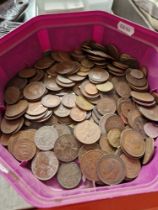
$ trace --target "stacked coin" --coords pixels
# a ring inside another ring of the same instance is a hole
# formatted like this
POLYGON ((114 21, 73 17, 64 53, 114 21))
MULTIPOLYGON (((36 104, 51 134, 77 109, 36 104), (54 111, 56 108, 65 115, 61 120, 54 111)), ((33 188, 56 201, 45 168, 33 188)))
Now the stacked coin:
POLYGON ((81 44, 81 48, 70 52, 63 52, 59 51, 48 53, 41 58, 39 58, 33 66, 24 68, 9 82, 4 94, 4 100, 6 104, 6 108, 1 123, 1 132, 0 143, 8 148, 8 151, 20 162, 27 161, 31 162, 31 168, 33 175, 40 180, 45 181, 56 177, 60 186, 66 189, 71 189, 77 187, 85 179, 97 185, 112 185, 131 180, 137 177, 141 169, 141 164, 146 164, 152 159, 154 152, 154 140, 158 135, 158 93, 148 93, 147 69, 144 67, 140 67, 138 60, 127 53, 121 53, 115 45, 111 44, 104 46, 93 41, 88 40, 81 44))

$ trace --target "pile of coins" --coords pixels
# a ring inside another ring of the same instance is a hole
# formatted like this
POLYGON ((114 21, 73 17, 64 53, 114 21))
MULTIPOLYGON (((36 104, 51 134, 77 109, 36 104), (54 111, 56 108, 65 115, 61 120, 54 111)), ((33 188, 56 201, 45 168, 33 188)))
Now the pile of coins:
POLYGON ((38 60, 32 67, 28 67, 20 71, 8 84, 4 94, 4 100, 6 104, 6 109, 0 126, 1 132, 0 143, 8 148, 8 151, 20 162, 27 161, 31 162, 31 169, 34 176, 43 181, 56 177, 60 186, 66 189, 71 189, 77 187, 83 181, 88 180, 94 184, 99 185, 111 185, 132 180, 138 176, 143 164, 147 164, 152 159, 154 152, 154 140, 158 135, 158 93, 154 92, 150 94, 147 78, 147 69, 144 67, 140 67, 139 62, 133 57, 125 53, 121 53, 116 46, 111 44, 104 46, 93 41, 85 41, 80 48, 72 52, 51 52, 38 60))

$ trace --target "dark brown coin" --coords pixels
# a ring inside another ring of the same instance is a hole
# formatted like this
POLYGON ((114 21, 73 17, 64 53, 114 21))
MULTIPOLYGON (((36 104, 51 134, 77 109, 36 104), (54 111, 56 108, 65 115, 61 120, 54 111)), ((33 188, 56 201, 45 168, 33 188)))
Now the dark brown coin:
POLYGON ((4 146, 8 146, 10 135, 2 134, 1 133, 0 140, 0 144, 4 146))
POLYGON ((146 138, 145 143, 145 152, 142 163, 145 164, 147 164, 152 158, 154 154, 154 139, 152 138, 146 138))
POLYGON ((105 134, 103 134, 100 139, 99 142, 99 143, 101 150, 105 152, 105 154, 114 154, 115 150, 109 143, 107 137, 107 135, 105 134))
POLYGON ((141 164, 139 159, 134 159, 130 158, 124 154, 121 154, 120 157, 124 163, 126 170, 126 179, 130 180, 136 178, 138 176, 141 169, 141 164))
POLYGON ((94 66, 94 62, 93 64, 90 60, 87 59, 84 59, 81 61, 81 65, 87 68, 92 68, 94 66))
POLYGON ((136 131, 131 129, 127 129, 125 130, 121 133, 121 137, 120 142, 122 150, 130 156, 134 158, 139 158, 143 156, 145 152, 145 143, 144 139, 142 135, 136 131))
POLYGON ((120 116, 119 116, 115 114, 113 115, 108 117, 105 124, 105 128, 107 132, 112 129, 116 128, 120 130, 123 130, 125 126, 124 127, 124 123, 120 116))
POLYGON ((70 108, 74 107, 76 103, 75 104, 76 100, 76 95, 72 93, 64 95, 62 99, 62 103, 65 107, 70 108))
POLYGON ((82 175, 81 177, 81 172, 79 166, 74 162, 70 162, 72 163, 62 163, 59 168, 57 175, 57 179, 59 183, 63 188, 68 189, 72 189, 76 187, 80 184, 81 179, 82 175))
POLYGON ((8 87, 11 86, 13 86, 19 88, 21 90, 25 87, 27 83, 27 79, 23 79, 18 77, 14 77, 10 82, 9 80, 8 87))
POLYGON ((127 98, 131 97, 130 96, 131 90, 127 82, 123 81, 118 81, 117 85, 116 83, 116 88, 115 88, 117 93, 120 97, 127 98))
POLYGON ((51 55, 51 57, 56 61, 58 62, 69 61, 67 62, 72 61, 70 56, 67 52, 63 52, 57 51, 58 52, 52 52, 51 55))
POLYGON ((87 112, 84 111, 77 107, 75 107, 71 109, 70 115, 71 119, 75 121, 76 122, 80 122, 86 119, 87 115, 87 112))
POLYGON ((36 73, 36 69, 34 68, 26 68, 24 69, 18 73, 18 76, 22 78, 27 78, 25 79, 33 77, 36 73))
POLYGON ((60 103, 61 102, 60 97, 54 95, 48 94, 49 95, 45 95, 42 99, 41 102, 43 105, 44 106, 48 108, 52 108, 57 107, 60 103))
POLYGON ((78 153, 80 146, 79 142, 77 141, 73 135, 69 134, 65 134, 65 135, 60 136, 55 143, 54 147, 54 151, 56 155, 59 160, 64 162, 68 162, 72 161, 76 159, 78 155, 78 153))
POLYGON ((55 175, 57 171, 59 166, 59 162, 54 153, 55 152, 49 151, 44 151, 46 152, 39 151, 33 160, 31 166, 32 171, 34 176, 40 180, 45 181, 51 179, 55 175))
POLYGON ((126 70, 128 67, 129 66, 125 64, 117 61, 113 61, 113 63, 112 63, 114 66, 124 70, 126 70))
POLYGON ((96 150, 91 150, 84 153, 81 158, 80 161, 80 167, 82 172, 86 179, 90 180, 91 181, 98 181, 100 180, 97 173, 97 164, 99 160, 100 160, 104 153, 102 153, 104 152, 98 149, 94 149, 96 150))
POLYGON ((97 109, 99 113, 103 115, 109 113, 114 113, 116 110, 116 104, 113 98, 111 98, 107 96, 99 100, 96 106, 97 109))
POLYGON ((70 109, 67 108, 61 104, 59 104, 61 105, 54 110, 54 114, 59 117, 65 117, 69 116, 70 112, 70 109))
POLYGON ((20 98, 20 91, 17 87, 11 86, 7 88, 4 94, 4 101, 8 104, 15 104, 20 98))
POLYGON ((52 67, 52 65, 54 62, 55 61, 48 57, 43 57, 37 61, 34 66, 35 68, 40 69, 46 69, 50 67, 51 65, 52 67))
POLYGON ((156 105, 154 106, 149 108, 140 106, 138 106, 139 110, 143 116, 150 120, 155 121, 157 122, 158 120, 158 105, 156 105))
POLYGON ((1 122, 1 129, 2 133, 6 134, 10 134, 19 130, 19 126, 21 128, 24 122, 24 120, 25 119, 21 118, 14 120, 6 120, 4 117, 1 122))
POLYGON ((27 85, 24 89, 23 94, 26 99, 31 100, 35 100, 39 99, 45 94, 46 90, 46 89, 43 83, 38 81, 36 82, 32 82, 27 85))
POLYGON ((119 157, 115 155, 105 155, 98 161, 97 166, 97 173, 100 180, 104 183, 108 185, 112 185, 121 183, 124 180, 126 173, 125 165, 124 164, 120 157, 119 157))
POLYGON ((90 80, 94 82, 95 83, 101 83, 107 81, 109 77, 109 73, 105 70, 101 68, 93 68, 90 72, 88 76, 90 80))
POLYGON ((44 126, 40 128, 36 131, 35 138, 35 143, 37 147, 41 150, 45 150, 44 151, 53 149, 55 143, 58 138, 58 133, 56 129, 54 127, 50 126, 44 126))
POLYGON ((106 46, 108 54, 112 56, 113 58, 118 59, 119 59, 120 55, 118 48, 114 45, 113 44, 109 44, 106 46))
POLYGON ((100 127, 94 123, 88 120, 86 120, 76 125, 74 129, 74 134, 77 139, 82 143, 87 144, 92 144, 98 141, 100 137, 101 133, 100 127))

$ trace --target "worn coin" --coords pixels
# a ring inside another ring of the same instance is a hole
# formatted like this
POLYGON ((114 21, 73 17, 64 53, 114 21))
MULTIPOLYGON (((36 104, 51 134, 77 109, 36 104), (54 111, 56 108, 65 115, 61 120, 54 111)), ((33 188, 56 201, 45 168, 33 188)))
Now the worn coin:
POLYGON ((158 126, 157 126, 150 122, 146 123, 144 125, 144 130, 147 135, 152 138, 157 138, 158 136, 158 126))
POLYGON ((94 105, 92 104, 82 96, 77 96, 76 99, 76 105, 80 108, 86 111, 89 111, 93 109, 94 107, 94 105))
POLYGON ((120 129, 116 128, 114 128, 110 130, 109 131, 107 135, 107 138, 109 143, 112 147, 117 148, 120 146, 120 139, 121 133, 120 129))
POLYGON ((109 77, 109 73, 105 70, 104 69, 95 67, 95 68, 92 69, 88 75, 89 79, 95 83, 101 83, 107 81, 109 77))
POLYGON ((113 90, 113 86, 112 82, 108 81, 107 82, 99 84, 96 85, 96 87, 99 91, 104 92, 111 92, 109 91, 113 90))
POLYGON ((46 112, 47 110, 47 108, 42 105, 41 102, 29 102, 28 109, 26 111, 27 114, 33 116, 40 115, 46 112))
POLYGON ((115 150, 116 149, 112 147, 109 143, 108 138, 107 140, 107 135, 105 134, 103 134, 100 139, 99 142, 99 143, 101 150, 105 152, 105 154, 114 154, 115 150))
POLYGON ((21 118, 14 120, 6 120, 4 117, 1 122, 1 129, 2 133, 6 134, 10 134, 14 132, 19 130, 19 125, 21 129, 21 126, 22 128, 21 123, 23 126, 24 121, 24 120, 25 119, 21 118))
POLYGON ((34 68, 26 68, 22 70, 18 73, 18 75, 19 77, 28 79, 29 78, 33 77, 36 73, 36 69, 34 68))
POLYGON ((143 116, 150 120, 155 121, 157 122, 158 120, 158 105, 156 105, 154 106, 149 108, 140 106, 138 106, 139 110, 143 116))
POLYGON ((146 138, 145 141, 145 152, 142 163, 145 164, 147 164, 152 158, 154 154, 154 139, 152 138, 146 138))
POLYGON ((60 103, 61 102, 60 97, 59 97, 55 95, 47 94, 49 95, 45 95, 42 99, 41 102, 43 105, 44 106, 48 108, 52 108, 57 107, 60 103))
POLYGON ((108 113, 115 113, 116 109, 116 104, 113 98, 111 98, 107 96, 99 100, 96 106, 97 109, 100 114, 104 115, 108 113))
POLYGON ((18 87, 11 86, 9 87, 5 90, 4 97, 4 101, 8 104, 15 104, 20 98, 20 91, 18 87))
POLYGON ((65 107, 70 108, 74 107, 75 105, 76 99, 76 95, 72 93, 70 93, 65 95, 64 95, 62 99, 62 103, 65 107))
POLYGON ((67 108, 61 104, 60 105, 60 106, 55 109, 54 112, 55 115, 62 118, 65 117, 69 116, 70 112, 70 109, 67 108))
POLYGON ((87 112, 80 109, 81 108, 75 107, 71 109, 70 115, 71 119, 75 121, 76 122, 80 122, 86 119, 87 115, 87 112))

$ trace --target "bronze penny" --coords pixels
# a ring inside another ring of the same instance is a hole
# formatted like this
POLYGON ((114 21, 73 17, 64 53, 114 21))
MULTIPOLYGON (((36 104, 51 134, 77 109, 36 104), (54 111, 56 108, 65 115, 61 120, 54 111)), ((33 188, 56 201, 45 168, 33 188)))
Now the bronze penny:
POLYGON ((94 84, 91 83, 87 80, 85 80, 85 81, 81 83, 80 88, 81 94, 89 100, 93 100, 94 98, 94 100, 99 97, 100 97, 98 90, 95 88, 97 87, 92 87, 92 86, 94 84), (93 94, 90 94, 90 89, 91 89, 91 93, 95 91, 96 92, 97 91, 97 93, 93 94), (86 90, 86 86, 91 86, 87 88, 87 92, 86 90), (92 89, 93 88, 93 91, 92 89))
POLYGON ((93 109, 94 107, 94 105, 92 104, 82 96, 77 96, 76 99, 76 105, 80 108, 86 111, 89 111, 93 109))
POLYGON ((150 103, 154 101, 154 96, 153 98, 152 94, 146 92, 145 94, 145 92, 141 92, 131 91, 131 96, 135 99, 142 102, 150 103))
POLYGON ((57 107, 60 103, 61 102, 60 97, 54 95, 48 94, 49 95, 45 95, 42 99, 41 102, 43 105, 44 106, 48 108, 52 108, 57 107))
POLYGON ((56 51, 58 52, 53 52, 52 51, 51 56, 55 61, 60 62, 67 61, 71 61, 70 55, 66 52, 62 52, 56 51))
POLYGON ((103 115, 109 113, 115 113, 116 109, 116 104, 113 98, 111 98, 107 96, 99 100, 96 106, 97 109, 99 113, 103 115))
POLYGON ((56 129, 54 127, 50 126, 44 126, 40 128, 36 131, 35 136, 35 143, 36 145, 39 149, 44 151, 53 149, 55 143, 58 138, 58 133, 56 129))
POLYGON ((127 65, 131 68, 138 68, 139 67, 139 63, 136 58, 132 57, 128 54, 124 53, 123 52, 120 56, 120 60, 121 62, 126 64, 127 65))
POLYGON ((113 115, 108 117, 105 123, 105 128, 107 132, 112 129, 116 128, 122 130, 123 130, 125 126, 123 121, 119 115, 113 114, 113 115))
POLYGON ((62 124, 54 124, 53 126, 55 127, 58 133, 58 135, 59 137, 67 134, 72 134, 70 127, 66 125, 62 124))
POLYGON ((56 82, 56 79, 52 77, 53 78, 48 78, 47 76, 44 80, 44 84, 48 90, 55 91, 59 91, 63 89, 63 88, 59 86, 56 82))
POLYGON ((109 92, 113 90, 113 84, 109 81, 106 82, 101 84, 97 84, 96 87, 99 91, 104 92, 109 92))
POLYGON ((85 77, 84 76, 80 76, 76 74, 73 75, 68 76, 68 78, 74 82, 79 82, 85 79, 85 77))
POLYGON ((69 108, 73 108, 74 107, 76 103, 75 104, 76 100, 76 95, 72 93, 64 95, 62 99, 62 103, 65 107, 69 108))
POLYGON ((134 86, 138 87, 142 87, 142 86, 146 85, 147 81, 147 79, 145 77, 141 79, 138 79, 132 76, 131 77, 131 73, 132 69, 127 69, 126 74, 126 78, 128 82, 134 86))
POLYGON ((120 115, 122 113, 125 118, 127 118, 128 114, 131 110, 135 110, 136 108, 135 104, 130 100, 126 99, 122 99, 121 97, 121 100, 118 100, 118 105, 117 110, 120 115))
POLYGON ((0 140, 0 144, 4 146, 8 146, 10 135, 2 134, 1 133, 0 140))
POLYGON ((75 121, 76 122, 80 122, 86 119, 87 115, 87 113, 79 108, 77 107, 75 107, 71 109, 70 115, 71 119, 75 121))
POLYGON ((157 103, 158 103, 158 93, 156 92, 152 92, 152 94, 154 97, 157 103))
POLYGON ((158 136, 158 126, 157 126, 150 122, 146 123, 144 125, 144 130, 147 135, 152 138, 157 138, 158 136))
POLYGON ((36 75, 32 77, 29 81, 31 82, 38 81, 42 80, 44 76, 44 72, 42 70, 38 70, 36 73, 36 75))
POLYGON ((94 65, 91 61, 87 59, 83 59, 81 62, 81 65, 87 68, 92 68, 94 65))
POLYGON ((35 100, 39 99, 45 94, 46 90, 46 89, 43 83, 38 81, 36 82, 32 82, 27 85, 24 89, 23 94, 26 99, 31 100, 35 100))
POLYGON ((41 151, 37 153, 37 154, 33 160, 31 166, 32 172, 34 176, 40 180, 45 181, 50 179, 55 176, 55 175, 57 172, 59 166, 59 162, 54 153, 55 152, 49 151, 41 151))
POLYGON ((56 80, 56 83, 60 86, 64 88, 64 87, 67 88, 73 87, 75 84, 74 82, 68 83, 70 84, 66 83, 63 83, 58 80, 56 80))
POLYGON ((107 135, 105 134, 103 134, 100 139, 99 142, 99 143, 101 150, 105 152, 105 154, 114 154, 115 150, 109 143, 107 137, 107 135))
POLYGON ((124 163, 126 170, 126 179, 130 180, 136 178, 138 176, 141 169, 141 164, 139 159, 134 159, 130 158, 124 154, 121 154, 120 157, 124 163))
POLYGON ((115 155, 104 155, 97 163, 97 173, 100 180, 104 183, 108 185, 113 185, 121 183, 124 180, 126 173, 125 165, 124 164, 120 157, 115 155))
POLYGON ((119 69, 126 70, 128 67, 129 66, 125 64, 117 61, 113 61, 113 63, 112 64, 116 67, 121 68, 119 69))
POLYGON ((109 131, 107 135, 107 138, 109 143, 112 147, 117 148, 120 146, 120 139, 121 133, 120 129, 116 128, 114 128, 110 130, 109 131))
POLYGON ((76 125, 74 129, 74 134, 77 139, 82 143, 87 144, 91 144, 97 142, 99 140, 101 133, 100 127, 94 123, 88 120, 86 120, 76 125))
POLYGON ((53 113, 52 110, 48 110, 45 114, 41 119, 36 120, 36 122, 40 123, 45 122, 50 119, 53 113))
POLYGON ((154 106, 149 108, 140 106, 138 106, 139 110, 143 116, 150 120, 155 121, 157 122, 158 120, 158 105, 156 105, 154 106))
POLYGON ((88 67, 81 66, 79 72, 84 72, 82 73, 86 72, 85 73, 87 72, 88 74, 91 69, 92 68, 86 68, 88 67))
POLYGON ((61 75, 57 75, 56 80, 57 80, 62 83, 69 84, 73 83, 72 82, 72 80, 68 79, 68 78, 61 75))
POLYGON ((145 164, 147 164, 152 158, 154 154, 154 139, 152 138, 146 138, 145 143, 145 152, 142 163, 145 164))
POLYGON ((48 57, 44 57, 40 58, 35 64, 34 67, 38 69, 42 69, 41 70, 49 68, 51 65, 52 67, 52 65, 54 62, 55 61, 48 57))
POLYGON ((18 138, 13 142, 12 149, 12 154, 17 160, 22 161, 28 161, 32 159, 36 153, 36 146, 33 141, 29 141, 26 136, 26 138, 18 138))
POLYGON ((12 105, 10 104, 15 104, 20 98, 20 91, 17 87, 11 86, 7 88, 4 94, 4 100, 6 103, 12 105))
POLYGON ((130 73, 131 76, 137 79, 141 79, 145 77, 143 73, 143 71, 136 69, 132 69, 132 71, 130 73))
POLYGON ((80 146, 79 142, 77 141, 73 135, 69 134, 65 134, 65 135, 60 136, 55 143, 54 147, 54 151, 56 155, 59 160, 65 162, 69 162, 75 160, 77 158, 80 146))
POLYGON ((105 127, 107 119, 115 114, 109 113, 108 113, 104 115, 100 118, 99 125, 101 129, 101 133, 104 134, 107 132, 105 127))
POLYGON ((118 81, 117 85, 116 83, 116 88, 115 89, 117 93, 120 97, 127 98, 129 98, 130 97, 131 89, 128 84, 127 82, 123 81, 118 81))
POLYGON ((13 86, 19 88, 21 90, 25 87, 27 83, 27 79, 23 79, 18 77, 14 77, 10 82, 9 80, 8 86, 13 86))
POLYGON ((22 138, 20 139, 27 138, 29 140, 34 142, 35 141, 35 137, 36 129, 28 129, 26 130, 22 130, 17 133, 16 138, 22 138))
POLYGON ((112 44, 108 44, 106 47, 108 54, 110 55, 117 60, 118 58, 119 60, 120 54, 118 48, 114 45, 112 44))
POLYGON ((71 110, 67 108, 61 104, 59 104, 61 105, 54 110, 54 114, 59 117, 65 117, 69 116, 71 110))
POLYGON ((141 106, 148 107, 149 107, 149 108, 154 106, 155 104, 156 106, 156 101, 151 102, 147 103, 149 102, 144 102, 137 100, 133 98, 133 101, 137 104, 141 106))
POLYGON ((100 180, 97 173, 97 164, 99 160, 100 160, 104 153, 102 153, 104 152, 98 149, 94 149, 96 150, 90 150, 84 153, 81 158, 80 161, 80 167, 82 172, 86 179, 90 180, 91 181, 98 181, 100 180))
POLYGON ((35 121, 43 118, 48 111, 46 110, 47 111, 43 113, 38 115, 30 115, 26 114, 24 115, 26 119, 33 121, 35 121))
POLYGON ((95 67, 96 68, 94 68, 90 71, 88 75, 89 79, 95 83, 101 83, 107 81, 109 77, 109 73, 105 70, 104 69, 95 67))
POLYGON ((36 69, 34 68, 26 68, 24 69, 18 73, 18 76, 22 78, 27 78, 25 79, 33 77, 36 73, 36 69))
POLYGON ((6 120, 4 117, 1 122, 1 129, 2 133, 6 134, 10 134, 16 131, 18 131, 18 129, 21 124, 24 125, 21 123, 24 123, 24 119, 22 118, 21 118, 14 120, 10 121, 12 120, 6 120))
POLYGON ((80 184, 81 179, 82 175, 81 177, 81 172, 79 166, 74 162, 70 162, 72 163, 62 163, 59 168, 57 175, 57 178, 58 182, 63 188, 68 189, 72 189, 76 187, 80 184))
POLYGON ((87 94, 91 95, 95 95, 99 92, 98 91, 95 85, 90 83, 87 83, 85 86, 85 90, 87 94))
POLYGON ((44 113, 47 111, 47 108, 42 105, 41 102, 30 102, 28 108, 26 112, 26 114, 34 116, 43 114, 44 113))
POLYGON ((99 125, 99 120, 93 110, 92 113, 92 118, 97 125, 99 125))
POLYGON ((142 135, 136 131, 131 129, 127 129, 125 130, 121 133, 121 137, 120 142, 122 150, 124 151, 130 156, 134 158, 139 158, 143 156, 145 152, 145 144, 144 139, 142 135))

